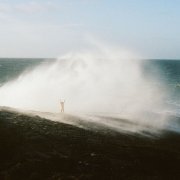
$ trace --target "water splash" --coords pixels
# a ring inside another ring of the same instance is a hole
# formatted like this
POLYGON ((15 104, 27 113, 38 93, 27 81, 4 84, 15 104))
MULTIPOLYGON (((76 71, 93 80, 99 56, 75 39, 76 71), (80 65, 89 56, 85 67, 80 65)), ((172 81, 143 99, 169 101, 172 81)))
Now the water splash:
POLYGON ((142 65, 140 60, 133 54, 127 51, 121 49, 103 45, 95 44, 93 50, 67 53, 66 55, 61 56, 55 61, 49 61, 28 72, 21 74, 18 79, 7 83, 0 88, 0 105, 24 109, 53 112, 59 112, 60 108, 59 99, 66 99, 65 110, 67 112, 85 113, 89 112, 94 113, 100 113, 117 114, 121 116, 143 124, 154 124, 157 126, 163 127, 166 123, 164 114, 159 112, 164 110, 163 100, 166 93, 161 87, 156 85, 152 79, 144 77, 142 71, 142 65), (156 118, 152 113, 156 113, 156 118))

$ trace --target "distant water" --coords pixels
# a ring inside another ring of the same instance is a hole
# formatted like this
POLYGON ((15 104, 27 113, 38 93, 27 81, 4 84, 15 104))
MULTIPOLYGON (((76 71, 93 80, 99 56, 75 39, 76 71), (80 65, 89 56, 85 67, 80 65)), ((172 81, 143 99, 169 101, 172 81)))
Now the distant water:
POLYGON ((155 81, 157 84, 165 84, 166 91, 168 91, 169 96, 166 98, 164 103, 168 104, 174 112, 178 113, 180 116, 180 60, 169 60, 157 59, 159 60, 154 59, 152 60, 148 60, 144 61, 144 75, 147 76, 151 76, 152 78, 152 74, 154 75, 153 77, 156 77, 155 81))
MULTIPOLYGON (((166 92, 168 89, 169 95, 164 101, 166 101, 164 103, 168 104, 174 112, 179 113, 180 111, 180 60, 162 60, 164 59, 158 60, 154 59, 152 60, 144 60, 143 63, 143 70, 144 74, 147 78, 152 76, 153 74, 154 80, 154 84, 155 82, 157 86, 162 84, 166 84, 166 92)), ((1 86, 6 83, 12 80, 14 80, 18 77, 24 72, 33 68, 42 63, 44 63, 48 60, 42 59, 9 59, 5 59, 1 58, 0 61, 0 84, 1 86)))
POLYGON ((21 74, 28 69, 34 68, 36 66, 44 61, 44 59, 27 59, 13 58, 0 58, 0 84, 1 86, 5 83, 16 78, 21 74))

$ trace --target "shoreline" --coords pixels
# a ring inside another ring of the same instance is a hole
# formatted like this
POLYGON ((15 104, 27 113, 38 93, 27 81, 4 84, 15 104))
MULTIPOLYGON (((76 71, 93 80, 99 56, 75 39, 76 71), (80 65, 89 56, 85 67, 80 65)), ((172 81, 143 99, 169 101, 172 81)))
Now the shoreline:
POLYGON ((41 118, 38 116, 30 116, 16 112, 1 110, 0 115, 0 179, 21 180, 28 179, 103 179, 180 179, 179 167, 180 159, 180 134, 168 131, 158 138, 143 137, 136 134, 129 134, 114 132, 109 132, 93 131, 80 128, 70 125, 41 118))

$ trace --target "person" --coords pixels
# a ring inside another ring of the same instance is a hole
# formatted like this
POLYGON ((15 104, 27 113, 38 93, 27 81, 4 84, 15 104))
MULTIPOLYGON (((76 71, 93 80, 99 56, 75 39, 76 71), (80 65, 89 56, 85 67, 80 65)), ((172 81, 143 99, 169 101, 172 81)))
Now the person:
POLYGON ((65 112, 64 111, 64 106, 65 100, 60 100, 61 109, 61 113, 65 112))

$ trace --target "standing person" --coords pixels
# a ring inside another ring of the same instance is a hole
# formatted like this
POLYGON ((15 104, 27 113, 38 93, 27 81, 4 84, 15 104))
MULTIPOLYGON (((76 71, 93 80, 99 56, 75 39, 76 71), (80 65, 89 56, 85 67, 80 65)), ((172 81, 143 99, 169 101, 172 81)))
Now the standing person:
POLYGON ((64 106, 65 100, 60 100, 61 109, 61 113, 65 112, 64 111, 64 106))

